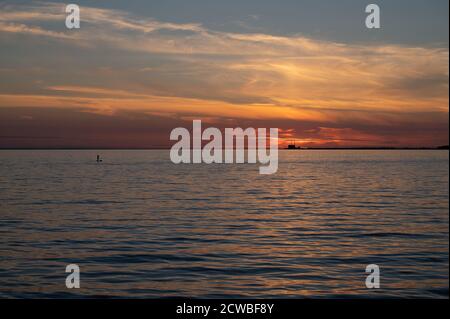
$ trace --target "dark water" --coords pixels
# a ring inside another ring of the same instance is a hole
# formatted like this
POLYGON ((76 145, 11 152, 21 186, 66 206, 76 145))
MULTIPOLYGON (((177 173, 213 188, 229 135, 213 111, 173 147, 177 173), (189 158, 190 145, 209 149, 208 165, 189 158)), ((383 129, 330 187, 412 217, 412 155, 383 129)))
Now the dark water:
POLYGON ((81 296, 148 297, 180 296, 201 297, 448 297, 449 157, 446 151, 281 151, 279 173, 271 176, 260 176, 256 165, 193 165, 177 166, 170 163, 167 151, 100 151, 105 162, 96 164, 96 151, 0 151, 0 297, 77 297, 81 296), (73 262, 81 267, 81 290, 68 290, 65 286, 65 266, 73 262), (377 263, 381 269, 381 290, 368 290, 365 286, 365 266, 377 263))

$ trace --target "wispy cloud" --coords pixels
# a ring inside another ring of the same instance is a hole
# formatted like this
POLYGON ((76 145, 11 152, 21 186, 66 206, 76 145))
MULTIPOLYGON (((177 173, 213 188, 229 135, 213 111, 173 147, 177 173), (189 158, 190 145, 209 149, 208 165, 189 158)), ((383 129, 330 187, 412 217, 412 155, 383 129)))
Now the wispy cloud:
POLYGON ((70 36, 61 32, 57 32, 49 30, 46 30, 40 27, 34 26, 29 26, 24 24, 14 23, 6 23, 0 22, 0 32, 18 33, 49 37, 63 39, 70 39, 74 38, 70 36))

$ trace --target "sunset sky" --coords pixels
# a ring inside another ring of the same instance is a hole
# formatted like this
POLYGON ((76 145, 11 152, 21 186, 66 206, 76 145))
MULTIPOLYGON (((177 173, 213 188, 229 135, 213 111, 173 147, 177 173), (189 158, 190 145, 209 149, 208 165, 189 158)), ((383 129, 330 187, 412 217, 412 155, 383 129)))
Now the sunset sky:
POLYGON ((169 131, 179 126, 191 128, 193 119, 201 119, 205 126, 226 127, 277 127, 285 143, 295 138, 299 144, 310 147, 403 146, 436 146, 448 144, 449 120, 449 84, 448 0, 375 1, 381 8, 381 29, 367 29, 365 7, 370 1, 231 0, 227 1, 195 0, 131 1, 72 1, 81 7, 81 29, 68 30, 65 26, 65 6, 62 2, 0 1, 0 148, 56 148, 60 147, 143 148, 169 147, 169 131))

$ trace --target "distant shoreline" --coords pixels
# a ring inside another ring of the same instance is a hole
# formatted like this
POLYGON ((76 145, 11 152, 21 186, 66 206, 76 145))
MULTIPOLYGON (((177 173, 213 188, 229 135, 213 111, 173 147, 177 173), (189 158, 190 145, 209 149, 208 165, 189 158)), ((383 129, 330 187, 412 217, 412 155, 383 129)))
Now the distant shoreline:
MULTIPOLYGON (((331 148, 321 147, 309 148, 293 149, 279 148, 279 150, 294 151, 322 150, 449 150, 449 146, 441 146, 439 147, 401 147, 397 148, 393 147, 343 147, 341 148, 337 147, 331 148)), ((170 150, 170 148, 101 148, 103 147, 97 148, 75 147, 72 148, 69 147, 65 148, 0 148, 0 151, 15 150, 55 150, 53 151, 62 150, 93 150, 91 151, 100 150, 148 150, 170 150)))

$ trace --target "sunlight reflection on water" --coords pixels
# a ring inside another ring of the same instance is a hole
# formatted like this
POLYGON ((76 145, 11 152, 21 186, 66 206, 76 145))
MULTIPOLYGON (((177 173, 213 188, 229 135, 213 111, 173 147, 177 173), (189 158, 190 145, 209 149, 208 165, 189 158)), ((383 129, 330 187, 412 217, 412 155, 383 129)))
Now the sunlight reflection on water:
POLYGON ((167 151, 1 151, 0 156, 1 172, 0 235, 0 297, 63 297, 90 296, 153 297, 173 296, 216 297, 448 297, 448 198, 449 160, 447 151, 281 151, 279 171, 273 176, 258 175, 258 165, 173 165, 167 151), (81 290, 74 291, 65 289, 65 265, 76 262, 81 268, 81 290), (380 265, 382 290, 374 291, 365 289, 365 266, 373 263, 380 265), (102 154, 103 163, 95 163, 96 153, 102 154))

